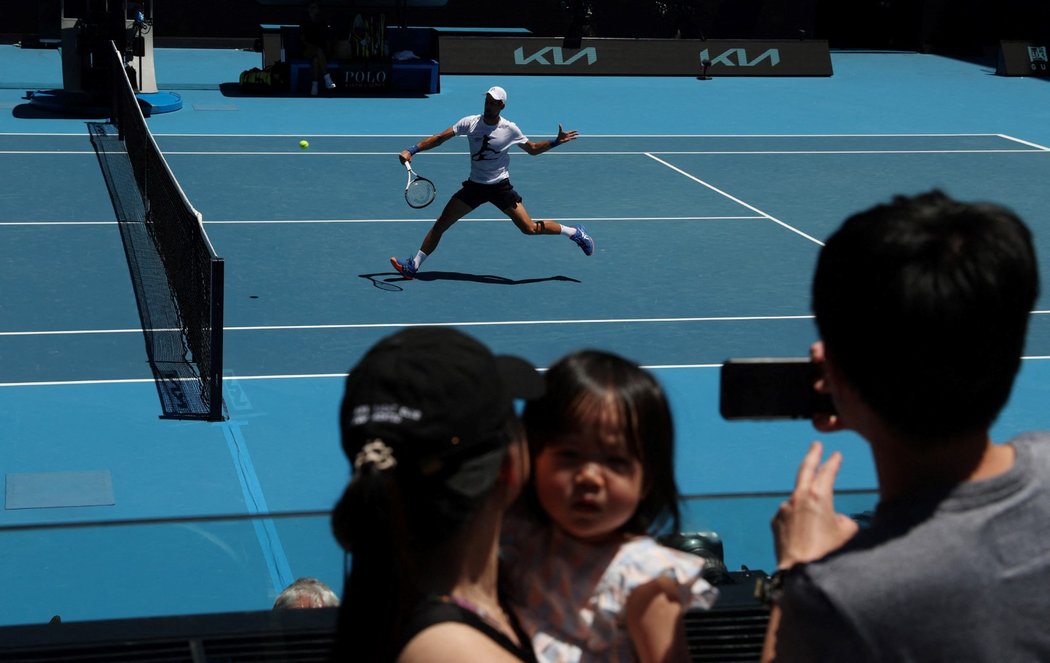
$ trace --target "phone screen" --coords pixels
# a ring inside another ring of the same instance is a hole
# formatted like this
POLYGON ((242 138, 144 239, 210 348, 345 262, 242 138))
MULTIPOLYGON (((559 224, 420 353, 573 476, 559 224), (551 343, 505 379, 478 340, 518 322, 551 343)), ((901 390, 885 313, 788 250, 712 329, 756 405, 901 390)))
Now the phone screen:
POLYGON ((813 385, 820 376, 818 367, 805 357, 783 358, 730 359, 722 364, 720 380, 720 412, 724 419, 793 419, 810 418, 817 413, 834 413, 834 407, 829 395, 816 392, 813 385))

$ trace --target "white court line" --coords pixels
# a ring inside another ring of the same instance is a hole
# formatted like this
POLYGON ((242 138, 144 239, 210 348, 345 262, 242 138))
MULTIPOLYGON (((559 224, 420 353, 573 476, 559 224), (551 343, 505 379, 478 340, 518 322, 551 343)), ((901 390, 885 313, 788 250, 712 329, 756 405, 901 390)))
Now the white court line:
POLYGON ((820 246, 825 246, 822 242, 800 230, 772 216, 700 179, 669 163, 650 154, 646 155, 669 168, 731 200, 753 211, 795 233, 815 243, 820 246))
MULTIPOLYGON (((580 138, 708 138, 829 138, 854 137, 870 138, 893 137, 1002 137, 997 133, 844 133, 840 134, 581 134, 580 138)), ((153 136, 176 137, 221 137, 278 138, 307 137, 338 138, 392 138, 419 137, 422 133, 402 134, 216 134, 194 133, 154 133, 153 136)), ((76 134, 0 133, 0 136, 9 135, 84 135, 76 134)))
POLYGON ((0 226, 57 226, 80 225, 103 225, 107 226, 114 225, 119 225, 118 221, 114 219, 110 221, 4 221, 0 222, 0 226))
MULTIPOLYGON (((11 383, 0 383, 0 388, 63 386, 86 386, 113 384, 127 384, 152 383, 156 381, 151 378, 141 378, 137 379, 111 379, 89 380, 54 381, 11 383)), ((223 379, 230 382, 243 381, 309 379, 344 379, 348 373, 306 373, 300 374, 246 375, 224 375, 223 379)), ((647 370, 675 370, 714 369, 722 367, 720 363, 701 363, 697 364, 645 365, 640 366, 647 370)), ((1050 360, 1050 356, 1023 356, 1022 360, 1031 361, 1050 360)), ((545 372, 546 368, 537 368, 545 372)))
POLYGON ((542 325, 609 324, 630 324, 714 322, 761 321, 776 321, 812 319, 813 315, 795 315, 793 316, 747 316, 701 317, 650 318, 597 319, 553 320, 480 321, 468 322, 379 323, 363 323, 349 324, 286 326, 256 326, 226 327, 225 330, 252 331, 337 329, 378 329, 434 326, 451 327, 533 326, 542 325))
MULTIPOLYGON (((813 319, 813 314, 798 315, 766 316, 728 316, 645 318, 589 319, 523 320, 490 321, 391 323, 355 323, 311 325, 225 326, 224 331, 269 331, 347 329, 394 329, 431 326, 454 327, 532 326, 539 325, 680 323, 707 322, 791 321, 813 319)), ((31 336, 123 333, 141 333, 141 328, 124 329, 45 330, 29 331, 0 331, 0 337, 11 336, 31 336)), ((1033 310, 1029 315, 1050 315, 1050 310, 1033 310)), ((153 331, 174 331, 174 329, 158 328, 153 331)))
MULTIPOLYGON (((1021 153, 1050 151, 1047 147, 1004 134, 996 133, 956 133, 878 134, 853 133, 849 134, 601 134, 583 135, 580 139, 652 139, 667 138, 700 139, 822 139, 849 138, 937 138, 992 137, 1025 145, 1034 149, 881 150, 768 150, 754 151, 732 150, 707 151, 703 150, 669 151, 650 151, 657 154, 761 155, 848 154, 944 154, 1021 153)), ((316 139, 402 138, 415 136, 417 134, 212 134, 194 133, 178 134, 154 133, 154 137, 173 138, 233 138, 290 139, 305 136, 316 139)), ((307 152, 291 150, 271 151, 188 151, 170 150, 163 153, 175 155, 227 156, 307 155, 315 156, 389 156, 397 151, 323 151, 314 149, 307 152)), ((573 151, 558 152, 561 156, 612 155, 646 155, 645 151, 573 151)), ((0 154, 24 155, 41 154, 94 154, 94 151, 30 150, 0 150, 0 154)), ((0 134, 0 136, 67 137, 83 138, 85 134, 13 132, 0 134)), ((436 151, 429 153, 434 156, 455 156, 467 153, 451 151, 436 151)))
POLYGON ((44 132, 40 133, 36 132, 0 132, 0 137, 8 136, 27 137, 68 137, 89 138, 88 134, 84 132, 73 133, 57 132, 44 132))
MULTIPOLYGON (((995 137, 1024 142, 1011 136, 999 133, 848 133, 826 134, 805 133, 797 134, 640 134, 585 134, 580 135, 581 140, 589 138, 609 139, 632 138, 644 139, 655 138, 684 138, 711 139, 730 138, 739 139, 762 138, 784 139, 865 138, 936 138, 995 137)), ((278 138, 282 139, 299 138, 404 138, 418 137, 426 133, 380 134, 357 134, 353 133, 331 134, 300 133, 292 134, 222 133, 171 133, 153 132, 154 137, 179 138, 278 138)), ((89 135, 84 132, 0 132, 0 137, 62 137, 85 138, 89 135)))
MULTIPOLYGON (((433 223, 433 217, 420 218, 372 219, 365 218, 355 219, 298 219, 272 220, 223 220, 205 219, 205 225, 256 225, 279 224, 323 224, 412 223, 433 223)), ((734 220, 767 220, 765 216, 752 215, 742 216, 683 216, 661 217, 557 217, 551 219, 561 223, 599 221, 711 221, 734 220)), ((114 225, 119 223, 115 221, 0 221, 0 226, 47 226, 70 225, 114 225)), ((480 217, 478 218, 465 218, 460 222, 506 222, 508 217, 480 217)))
MULTIPOLYGON (((801 156, 820 155, 874 155, 881 154, 894 155, 917 154, 985 154, 1001 153, 1018 154, 1038 154, 1041 150, 1029 149, 952 149, 950 150, 766 150, 736 151, 664 151, 652 150, 644 152, 628 152, 592 153, 596 154, 650 154, 673 155, 758 155, 762 156, 775 155, 797 155, 801 156)), ((587 153, 577 152, 564 152, 564 156, 569 156, 587 153)))
MULTIPOLYGON (((433 217, 425 218, 377 219, 327 219, 305 220, 205 220, 205 225, 267 224, 332 223, 433 223, 433 217)), ((551 219, 560 223, 598 221, 694 221, 725 220, 763 220, 767 217, 757 216, 684 216, 662 217, 551 217, 551 219)), ((508 217, 463 218, 460 222, 506 222, 508 217)))
POLYGON ((137 379, 111 379, 89 380, 49 381, 14 383, 0 383, 0 387, 26 387, 59 386, 93 385, 112 384, 123 384, 152 383, 156 381, 152 378, 139 378, 137 379))
MULTIPOLYGON (((71 330, 48 330, 26 331, 10 331, 0 332, 0 337, 11 336, 50 336, 73 335, 112 334, 143 333, 141 327, 136 328, 120 329, 93 329, 71 330)), ((155 332, 175 332, 182 330, 173 328, 163 329, 160 328, 151 330, 155 332)))
MULTIPOLYGON (((597 156, 634 156, 658 154, 667 155, 701 155, 722 156, 735 155, 748 156, 794 155, 803 156, 826 155, 881 155, 968 154, 1040 154, 1050 150, 1037 144, 1015 140, 1029 145, 1034 149, 948 149, 938 150, 924 149, 904 150, 898 149, 808 150, 661 150, 564 151, 553 155, 564 157, 597 156)), ((257 151, 203 151, 161 150, 165 156, 281 156, 298 158, 328 156, 395 156, 397 151, 329 151, 311 150, 298 152, 287 150, 257 151)), ((39 150, 0 150, 0 155, 95 155, 95 151, 39 150)), ((427 157, 454 156, 467 156, 469 152, 430 151, 427 157)))
POLYGON ((1035 143, 1010 136, 1002 134, 999 134, 1000 137, 1006 140, 1016 142, 1044 151, 1050 151, 1050 147, 1043 146, 1035 143))
MULTIPOLYGON (((348 373, 328 373, 324 374, 296 374, 247 376, 235 375, 224 375, 222 379, 231 381, 246 380, 292 379, 313 378, 345 378, 348 373)), ((722 363, 700 363, 696 364, 643 365, 640 367, 648 370, 655 369, 705 369, 720 368, 722 363)), ((12 386, 23 386, 29 383, 12 383, 12 386)), ((538 371, 545 372, 547 367, 537 367, 538 371)), ((1 383, 0 386, 8 386, 1 383)))
MULTIPOLYGON (((660 323, 697 322, 773 321, 811 319, 813 315, 795 315, 793 316, 738 316, 716 317, 640 318, 599 319, 542 320, 477 321, 459 322, 381 323, 358 323, 311 325, 226 326, 223 331, 266 331, 344 329, 378 329, 434 326, 451 327, 524 326, 539 325, 594 324, 637 324, 660 323)), ((141 332, 141 327, 137 329, 21 331, 0 331, 0 337, 11 336, 63 335, 118 333, 130 333, 141 332)), ((153 331, 175 331, 171 329, 157 329, 153 331)))
POLYGON ((907 138, 913 137, 920 138, 990 137, 1003 137, 1003 134, 995 133, 837 133, 827 134, 809 133, 787 134, 758 133, 754 134, 581 134, 581 138, 591 137, 598 138, 739 138, 743 139, 752 138, 781 138, 785 139, 804 138, 907 138))
POLYGON ((54 150, 0 150, 0 154, 7 155, 57 155, 61 156, 70 155, 95 155, 95 151, 86 151, 54 150))
MULTIPOLYGON (((701 150, 685 151, 666 151, 652 150, 636 153, 624 152, 624 154, 696 155, 799 155, 803 156, 812 155, 866 155, 887 154, 891 155, 914 154, 988 154, 995 153, 1028 154, 1039 153, 1039 150, 1029 149, 961 149, 939 150, 857 150, 793 150, 705 151, 701 150)), ((565 155, 582 154, 581 152, 566 152, 565 155)))

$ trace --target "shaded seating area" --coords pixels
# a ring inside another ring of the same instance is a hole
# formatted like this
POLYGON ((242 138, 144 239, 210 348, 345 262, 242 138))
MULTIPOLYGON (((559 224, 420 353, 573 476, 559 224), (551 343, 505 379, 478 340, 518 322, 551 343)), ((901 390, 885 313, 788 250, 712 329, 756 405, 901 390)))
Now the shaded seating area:
MULTIPOLYGON (((448 0, 367 0, 363 2, 334 0, 320 3, 324 19, 329 25, 328 43, 325 49, 328 74, 336 84, 335 94, 434 94, 440 92, 438 37, 432 28, 408 27, 411 8, 442 8, 448 0)), ((274 15, 282 17, 282 22, 260 24, 264 69, 281 68, 281 80, 287 82, 287 92, 294 95, 308 95, 312 78, 313 61, 305 55, 300 25, 288 22, 287 8, 305 6, 300 0, 256 0, 261 6, 274 8, 274 15)))
POLYGON ((334 637, 338 608, 316 608, 311 609, 226 613, 17 626, 0 629, 0 641, 4 642, 2 659, 9 662, 66 661, 121 661, 127 663, 230 663, 267 662, 302 663, 326 661, 334 637))
MULTIPOLYGON (((318 663, 326 661, 334 640, 338 608, 316 608, 310 609, 204 614, 164 617, 57 623, 0 628, 3 660, 8 663, 119 661, 123 663, 318 663)), ((732 582, 719 587, 722 596, 712 611, 694 610, 686 614, 686 631, 692 663, 726 663, 759 661, 769 611, 752 597, 753 579, 761 572, 734 572, 732 582)))

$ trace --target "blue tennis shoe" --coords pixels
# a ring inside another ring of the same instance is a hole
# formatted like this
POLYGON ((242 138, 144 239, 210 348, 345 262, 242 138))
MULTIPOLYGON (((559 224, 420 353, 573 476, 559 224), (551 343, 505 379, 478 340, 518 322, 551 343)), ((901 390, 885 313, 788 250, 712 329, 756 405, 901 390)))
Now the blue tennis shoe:
POLYGON ((402 260, 391 256, 390 261, 393 267, 405 278, 410 280, 413 279, 417 271, 411 259, 406 259, 402 260))
POLYGON ((581 249, 585 255, 590 256, 592 255, 594 249, 595 243, 593 239, 587 232, 584 226, 578 224, 575 228, 576 232, 571 238, 581 249))

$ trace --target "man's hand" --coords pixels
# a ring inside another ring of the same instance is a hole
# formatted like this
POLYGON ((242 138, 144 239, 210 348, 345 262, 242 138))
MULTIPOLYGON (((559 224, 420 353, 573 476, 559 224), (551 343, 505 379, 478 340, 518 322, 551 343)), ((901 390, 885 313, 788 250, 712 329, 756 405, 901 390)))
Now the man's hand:
POLYGON ((834 483, 843 458, 839 452, 832 453, 824 463, 820 463, 823 450, 822 444, 818 441, 813 443, 800 465, 794 489, 790 498, 782 503, 772 522, 778 568, 788 568, 798 563, 813 561, 838 548, 853 536, 859 528, 853 520, 842 514, 836 513, 834 507, 834 483))
POLYGON ((557 141, 559 144, 576 139, 578 136, 578 131, 576 130, 564 131, 562 124, 559 123, 558 128, 557 141))

